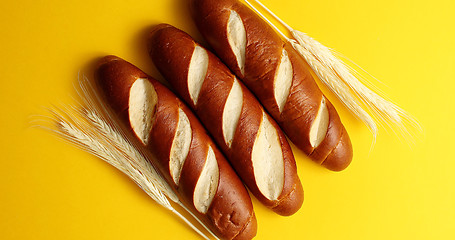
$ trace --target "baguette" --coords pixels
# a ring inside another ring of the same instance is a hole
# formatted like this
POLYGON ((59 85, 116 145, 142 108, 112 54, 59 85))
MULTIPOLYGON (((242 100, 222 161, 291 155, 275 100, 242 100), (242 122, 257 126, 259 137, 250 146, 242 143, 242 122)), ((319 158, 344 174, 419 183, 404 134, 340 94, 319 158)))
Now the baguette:
POLYGON ((154 28, 149 38, 149 51, 152 59, 158 69, 174 88, 176 92, 194 111, 210 133, 242 180, 259 201, 279 214, 284 215, 294 214, 301 207, 303 200, 303 189, 297 174, 294 156, 285 136, 273 119, 269 116, 249 90, 243 85, 217 57, 199 45, 187 33, 164 23, 154 28))
POLYGON ((289 43, 283 41, 277 33, 264 21, 246 6, 237 0, 191 0, 190 6, 193 18, 199 30, 217 54, 257 97, 262 104, 281 127, 293 143, 313 160, 331 170, 338 171, 345 169, 351 163, 353 152, 349 137, 335 109, 328 99, 320 91, 303 59, 292 47, 289 43))
POLYGON ((122 123, 129 128, 141 143, 156 156, 156 163, 161 173, 178 194, 184 203, 197 216, 218 236, 223 239, 250 239, 255 236, 257 229, 257 223, 249 195, 242 183, 192 112, 174 94, 161 84, 131 64, 115 56, 107 56, 101 60, 95 74, 96 81, 108 104, 117 115, 122 123))

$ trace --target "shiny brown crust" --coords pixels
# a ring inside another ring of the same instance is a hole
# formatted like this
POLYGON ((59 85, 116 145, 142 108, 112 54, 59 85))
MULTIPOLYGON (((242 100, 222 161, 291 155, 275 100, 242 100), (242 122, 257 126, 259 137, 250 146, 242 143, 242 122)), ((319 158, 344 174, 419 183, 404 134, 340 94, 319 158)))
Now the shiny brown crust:
POLYGON ((290 147, 282 131, 272 118, 268 117, 278 134, 283 154, 285 176, 283 190, 277 200, 270 201, 262 194, 256 184, 251 158, 252 148, 260 125, 264 110, 257 100, 245 86, 240 83, 243 94, 243 104, 240 116, 231 147, 226 144, 222 132, 222 119, 223 109, 230 91, 234 82, 235 77, 225 65, 214 55, 208 51, 209 60, 207 73, 202 86, 196 106, 191 99, 188 87, 188 70, 193 52, 197 44, 189 35, 178 29, 166 24, 161 24, 153 29, 148 42, 150 55, 158 69, 174 88, 176 92, 193 110, 211 134, 243 181, 254 195, 265 205, 281 215, 290 215, 296 212, 301 207, 303 200, 303 189, 297 174, 295 160, 290 147))
POLYGON ((331 170, 338 171, 345 169, 350 163, 352 159, 352 146, 348 135, 333 105, 326 99, 329 115, 329 128, 323 142, 314 149, 309 142, 309 134, 310 128, 316 116, 319 104, 323 96, 304 61, 292 47, 289 43, 285 43, 275 31, 264 21, 246 6, 237 0, 191 0, 190 8, 197 27, 216 53, 236 75, 242 79, 245 84, 258 98, 261 103, 278 123, 294 144, 316 162, 331 170), (236 11, 242 20, 246 31, 247 43, 246 50, 245 71, 243 76, 238 66, 235 56, 230 49, 227 35, 226 26, 231 10, 236 11), (288 52, 294 71, 292 84, 289 96, 282 112, 280 113, 274 99, 274 92, 273 85, 274 75, 278 66, 283 48, 288 52))
POLYGON ((101 60, 95 74, 95 79, 107 102, 125 125, 131 128, 128 116, 128 97, 131 86, 139 78, 149 79, 155 89, 158 96, 158 101, 156 111, 156 118, 151 131, 149 144, 145 146, 156 156, 157 164, 161 172, 168 182, 176 191, 184 203, 209 226, 213 232, 223 239, 233 239, 237 236, 246 236, 238 239, 250 239, 256 234, 257 224, 252 204, 247 191, 240 180, 189 108, 183 103, 168 89, 133 65, 115 56, 107 56, 101 60), (206 214, 201 214, 196 211, 193 204, 193 194, 196 183, 202 170, 209 146, 211 146, 215 154, 219 169, 219 182, 215 196, 206 214), (189 152, 181 173, 179 187, 175 184, 169 173, 169 155, 178 119, 178 111, 179 107, 184 111, 190 122, 192 130, 192 138, 189 152))

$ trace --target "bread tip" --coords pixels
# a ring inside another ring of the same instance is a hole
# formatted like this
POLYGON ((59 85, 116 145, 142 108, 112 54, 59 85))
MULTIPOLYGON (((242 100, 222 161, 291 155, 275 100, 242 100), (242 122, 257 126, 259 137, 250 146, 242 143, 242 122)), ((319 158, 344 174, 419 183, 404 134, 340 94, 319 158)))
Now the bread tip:
POLYGON ((152 27, 148 35, 147 48, 148 52, 151 53, 151 51, 155 49, 155 47, 152 47, 155 41, 154 40, 158 35, 159 31, 166 28, 172 28, 173 26, 169 24, 165 23, 161 23, 152 27))
POLYGON ((353 152, 352 145, 345 129, 343 129, 343 132, 339 143, 335 148, 327 157, 322 163, 323 166, 332 171, 341 171, 347 168, 350 164, 352 160, 353 156, 353 152))
POLYGON ((108 55, 106 56, 101 58, 98 62, 97 68, 101 68, 100 67, 111 62, 116 61, 122 60, 122 59, 114 55, 108 55))
POLYGON ((252 239, 256 236, 257 232, 257 220, 255 215, 253 211, 253 214, 250 220, 247 224, 239 233, 239 234, 234 237, 233 240, 247 240, 252 239))
POLYGON ((290 216, 296 213, 300 209, 303 204, 304 198, 304 191, 302 186, 300 180, 294 185, 294 187, 292 190, 288 195, 284 197, 276 207, 272 208, 273 211, 282 216, 290 216))
POLYGON ((150 33, 152 35, 157 31, 165 28, 172 27, 173 27, 172 25, 165 23, 161 23, 159 24, 158 24, 152 27, 150 33))

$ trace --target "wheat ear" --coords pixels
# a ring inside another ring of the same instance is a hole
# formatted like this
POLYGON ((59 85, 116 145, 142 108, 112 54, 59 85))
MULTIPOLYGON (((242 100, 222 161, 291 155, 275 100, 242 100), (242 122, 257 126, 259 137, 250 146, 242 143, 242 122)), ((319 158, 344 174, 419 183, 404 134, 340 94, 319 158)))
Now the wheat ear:
POLYGON ((244 1, 285 39, 289 42, 293 47, 307 62, 318 77, 340 100, 354 115, 365 123, 373 134, 375 140, 378 133, 378 128, 375 120, 379 120, 379 124, 384 123, 394 130, 396 126, 404 138, 409 139, 410 134, 406 124, 410 124, 414 129, 421 129, 417 121, 402 109, 374 92, 359 81, 360 75, 341 60, 335 56, 332 50, 326 47, 304 33, 294 29, 287 24, 263 4, 258 0, 254 0, 263 9, 288 30, 289 30, 294 39, 289 38, 281 31, 265 16, 247 0, 244 1), (363 109, 362 105, 367 107, 373 116, 363 109))
POLYGON ((133 141, 130 141, 127 133, 114 119, 108 108, 103 104, 96 91, 84 76, 83 79, 79 78, 79 82, 81 91, 78 92, 84 104, 84 107, 67 107, 63 109, 55 107, 50 110, 52 116, 51 121, 55 127, 45 128, 52 131, 64 139, 72 143, 81 149, 94 155, 118 169, 129 177, 155 201, 162 206, 176 215, 204 239, 210 239, 183 215, 175 209, 169 201, 169 199, 180 206, 199 222, 215 239, 218 239, 214 233, 181 202, 176 194, 160 174, 152 163, 153 156, 144 150, 133 141))
MULTIPOLYGON (((98 111, 100 112, 99 116, 103 116, 104 122, 112 125, 117 127, 119 131, 123 131, 123 135, 125 139, 128 139, 123 128, 119 127, 118 123, 113 119, 116 119, 110 108, 106 106, 105 102, 101 99, 98 93, 99 91, 92 85, 88 79, 84 77, 83 80, 79 80, 80 89, 82 90, 82 95, 80 92, 78 93, 82 98, 87 106, 96 106, 93 108, 99 109, 98 111)), ((206 224, 204 223, 178 199, 174 199, 172 200, 181 207, 188 213, 208 232, 212 235, 214 239, 218 240, 219 238, 214 234, 212 230, 208 228, 206 224)), ((135 148, 143 150, 142 146, 134 145, 135 148)), ((157 161, 150 160, 149 162, 147 159, 147 165, 157 161)), ((163 183, 167 186, 169 186, 165 180, 162 178, 163 183)), ((148 151, 142 151, 143 155, 149 153, 148 151)), ((169 187, 169 191, 173 190, 169 187)), ((153 163, 150 166, 154 167, 153 163)), ((155 167, 153 170, 156 171, 155 167)), ((77 78, 81 79, 80 77, 77 78)))

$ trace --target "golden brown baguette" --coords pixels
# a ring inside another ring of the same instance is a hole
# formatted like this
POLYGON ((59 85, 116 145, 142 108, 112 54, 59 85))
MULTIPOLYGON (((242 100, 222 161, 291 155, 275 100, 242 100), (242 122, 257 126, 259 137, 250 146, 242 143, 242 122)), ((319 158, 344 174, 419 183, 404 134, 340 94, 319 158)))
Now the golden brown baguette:
POLYGON ((164 86, 131 64, 115 56, 107 56, 101 60, 96 72, 95 77, 100 90, 104 93, 105 99, 124 124, 128 127, 142 144, 156 156, 157 164, 161 173, 176 191, 186 205, 218 236, 223 239, 251 239, 256 235, 257 224, 252 204, 247 191, 235 173, 189 108, 164 86))
POLYGON ((253 194, 265 205, 281 215, 290 215, 296 212, 301 207, 303 200, 303 190, 297 174, 296 165, 292 151, 283 133, 276 123, 264 110, 256 99, 243 84, 239 82, 226 66, 214 55, 195 42, 189 35, 174 27, 166 24, 161 24, 154 28, 149 39, 149 48, 151 57, 158 69, 173 87, 178 95, 191 107, 213 137, 237 173, 253 194))
POLYGON ((351 163, 353 151, 349 137, 334 107, 318 88, 304 61, 292 47, 289 43, 284 42, 276 32, 264 21, 246 6, 237 0, 191 0, 191 12, 199 30, 218 55, 258 98, 262 104, 276 121, 294 144, 316 162, 323 165, 329 169, 337 171, 345 169, 351 163))

